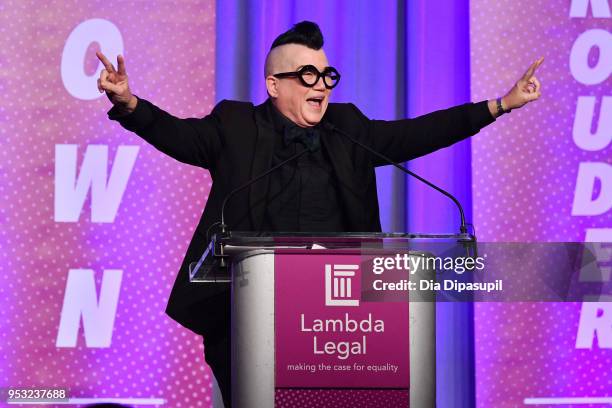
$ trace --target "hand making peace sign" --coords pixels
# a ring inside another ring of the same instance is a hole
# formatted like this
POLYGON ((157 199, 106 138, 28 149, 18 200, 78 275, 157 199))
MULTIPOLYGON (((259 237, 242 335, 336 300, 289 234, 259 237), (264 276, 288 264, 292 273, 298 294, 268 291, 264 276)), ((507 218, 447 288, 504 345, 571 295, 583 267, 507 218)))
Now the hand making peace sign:
POLYGON ((126 71, 124 58, 121 55, 117 56, 117 71, 103 53, 99 51, 96 54, 98 58, 103 64, 105 68, 101 71, 100 76, 97 82, 99 92, 105 92, 110 101, 116 106, 128 112, 134 111, 137 103, 137 98, 130 91, 128 83, 128 77, 126 71))

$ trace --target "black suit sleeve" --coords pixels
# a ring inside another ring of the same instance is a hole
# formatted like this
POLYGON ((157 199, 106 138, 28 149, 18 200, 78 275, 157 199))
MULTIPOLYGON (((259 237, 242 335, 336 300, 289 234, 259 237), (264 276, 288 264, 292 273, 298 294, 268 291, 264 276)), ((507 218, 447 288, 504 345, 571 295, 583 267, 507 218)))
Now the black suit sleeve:
MULTIPOLYGON (((469 103, 438 111, 414 118, 391 121, 373 120, 368 119, 354 107, 364 120, 367 127, 370 146, 374 149, 396 162, 404 162, 427 154, 462 140, 479 132, 480 129, 495 121, 488 108, 487 101, 475 103, 469 103)), ((377 158, 373 158, 375 167, 388 164, 377 158)))
POLYGON ((108 113, 109 119, 118 121, 125 129, 134 132, 162 152, 181 162, 209 169, 214 166, 224 143, 220 123, 220 116, 219 111, 223 109, 224 101, 220 102, 209 115, 203 118, 194 118, 180 119, 168 113, 146 100, 139 98, 136 108, 133 112, 127 115, 121 115, 114 106, 108 113))

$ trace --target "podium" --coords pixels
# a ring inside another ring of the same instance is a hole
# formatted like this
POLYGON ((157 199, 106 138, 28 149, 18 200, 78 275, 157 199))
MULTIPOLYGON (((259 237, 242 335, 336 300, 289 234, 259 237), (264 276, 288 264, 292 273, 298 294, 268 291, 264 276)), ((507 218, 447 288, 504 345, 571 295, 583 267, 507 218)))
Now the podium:
POLYGON ((311 406, 314 401, 318 407, 337 406, 338 400, 351 406, 436 407, 436 340, 435 329, 436 299, 433 291, 405 290, 411 284, 418 289, 418 281, 435 281, 435 270, 413 267, 393 280, 398 268, 418 264, 417 259, 463 251, 476 241, 470 234, 321 234, 317 236, 295 233, 267 235, 244 232, 231 232, 214 235, 200 260, 190 266, 190 280, 195 284, 231 283, 232 309, 232 407, 282 407, 311 406))

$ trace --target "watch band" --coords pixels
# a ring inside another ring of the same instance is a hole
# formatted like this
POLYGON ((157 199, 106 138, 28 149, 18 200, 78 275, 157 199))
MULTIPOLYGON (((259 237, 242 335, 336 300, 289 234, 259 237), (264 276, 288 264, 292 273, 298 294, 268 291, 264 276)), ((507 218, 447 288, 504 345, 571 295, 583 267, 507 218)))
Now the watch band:
POLYGON ((510 113, 511 110, 504 110, 503 106, 502 105, 502 98, 500 97, 496 99, 496 104, 498 116, 500 116, 504 114, 505 113, 510 113))

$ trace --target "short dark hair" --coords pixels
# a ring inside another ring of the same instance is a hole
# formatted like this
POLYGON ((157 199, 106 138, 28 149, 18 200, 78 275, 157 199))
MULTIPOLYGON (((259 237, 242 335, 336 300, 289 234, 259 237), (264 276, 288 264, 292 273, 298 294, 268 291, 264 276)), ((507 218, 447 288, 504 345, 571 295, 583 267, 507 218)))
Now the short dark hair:
POLYGON ((277 37, 272 44, 271 49, 286 44, 299 44, 315 50, 321 49, 324 43, 324 39, 319 27, 316 23, 308 21, 303 21, 296 24, 290 29, 277 37))

